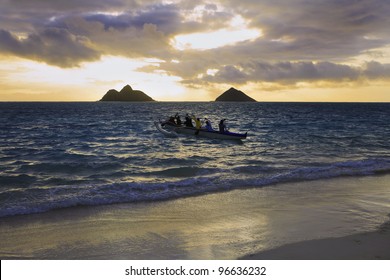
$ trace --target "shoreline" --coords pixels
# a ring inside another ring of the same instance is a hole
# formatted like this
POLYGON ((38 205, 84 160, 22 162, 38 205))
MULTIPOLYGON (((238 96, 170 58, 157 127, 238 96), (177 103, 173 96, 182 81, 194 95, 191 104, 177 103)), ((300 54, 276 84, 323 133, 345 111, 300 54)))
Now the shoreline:
POLYGON ((214 259, 273 259, 327 259, 359 258, 364 259, 390 259, 389 255, 379 250, 386 249, 390 253, 390 224, 387 216, 390 211, 390 191, 389 187, 390 175, 338 178, 323 180, 280 184, 262 188, 240 189, 172 200, 149 203, 101 205, 58 209, 43 213, 0 218, 0 259, 131 259, 135 260, 214 259), (337 254, 324 255, 327 248, 336 247, 337 254), (359 254, 356 248, 366 248, 373 253, 359 254), (293 256, 289 257, 286 252, 302 252, 307 255, 293 256), (286 250, 277 255, 278 250, 286 250))
POLYGON ((238 259, 243 260, 390 260, 390 220, 380 226, 376 231, 369 232, 351 235, 335 238, 328 238, 304 241, 285 245, 277 248, 246 255, 238 259))

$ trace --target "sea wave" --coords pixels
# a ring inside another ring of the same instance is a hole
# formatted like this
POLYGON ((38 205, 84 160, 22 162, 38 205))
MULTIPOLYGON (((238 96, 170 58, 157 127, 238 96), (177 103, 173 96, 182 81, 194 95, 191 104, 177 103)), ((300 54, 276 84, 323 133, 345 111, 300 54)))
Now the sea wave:
MULTIPOLYGON (((55 209, 82 206, 103 205, 121 203, 149 202, 172 199, 242 188, 257 188, 281 183, 325 179, 346 176, 364 176, 382 174, 390 174, 390 160, 386 158, 377 158, 338 162, 319 166, 305 167, 299 167, 274 174, 267 175, 263 172, 256 176, 241 176, 235 177, 231 175, 232 170, 217 170, 203 174, 197 175, 198 169, 188 169, 183 170, 197 176, 192 178, 180 178, 175 181, 134 181, 103 184, 87 184, 47 186, 24 188, 15 188, 3 189, 0 194, 0 217, 25 214, 39 213, 55 209)), ((237 171, 241 171, 246 168, 256 174, 256 166, 240 167, 237 171)), ((263 171, 265 167, 257 167, 263 171)), ((167 169, 168 173, 173 171, 167 169)))
POLYGON ((390 172, 390 130, 388 125, 390 118, 389 104, 260 103, 183 103, 179 102, 143 103, 93 103, 0 103, 0 190, 0 216, 35 213, 65 207, 164 200, 240 188, 257 188, 285 182, 313 180, 343 176, 362 176, 390 172), (186 136, 173 139, 164 137, 154 126, 153 120, 175 114, 193 113, 202 118, 207 117, 216 125, 221 118, 228 118, 227 123, 231 131, 240 132, 248 131, 248 138, 241 143, 186 136))

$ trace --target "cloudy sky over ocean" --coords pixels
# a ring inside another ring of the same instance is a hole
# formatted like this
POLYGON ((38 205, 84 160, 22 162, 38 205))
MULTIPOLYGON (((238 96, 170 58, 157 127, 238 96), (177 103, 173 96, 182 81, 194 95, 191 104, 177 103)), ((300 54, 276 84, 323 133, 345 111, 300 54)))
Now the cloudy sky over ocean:
POLYGON ((45 101, 98 100, 110 88, 120 89, 126 84, 144 91, 156 100, 203 101, 212 100, 232 85, 260 101, 390 101, 390 2, 386 0, 267 0, 173 1, 77 0, 0 0, 0 101, 22 101, 41 100, 45 101))

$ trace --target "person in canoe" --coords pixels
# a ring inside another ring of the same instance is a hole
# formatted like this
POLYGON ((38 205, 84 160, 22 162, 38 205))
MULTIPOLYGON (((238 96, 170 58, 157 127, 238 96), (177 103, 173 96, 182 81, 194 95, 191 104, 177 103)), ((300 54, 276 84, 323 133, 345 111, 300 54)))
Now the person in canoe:
POLYGON ((174 116, 170 116, 168 119, 168 123, 169 122, 173 124, 176 124, 175 117, 174 116))
POLYGON ((226 126, 225 120, 227 119, 222 119, 221 121, 220 119, 219 126, 219 132, 222 133, 226 132, 227 131, 226 126))
POLYGON ((175 115, 175 120, 177 125, 181 126, 182 124, 181 118, 180 117, 178 113, 175 115))
POLYGON ((211 124, 210 119, 209 121, 206 117, 205 119, 205 128, 209 131, 214 131, 211 124))
POLYGON ((184 122, 186 127, 193 127, 192 119, 191 118, 188 113, 187 113, 185 117, 185 122, 184 122))
POLYGON ((195 133, 195 135, 198 135, 202 126, 202 122, 201 122, 200 118, 196 118, 194 114, 192 117, 195 123, 195 128, 197 129, 195 133))
POLYGON ((195 117, 195 115, 193 115, 192 118, 194 120, 195 124, 195 128, 199 130, 200 128, 201 130, 202 124, 200 118, 195 117))

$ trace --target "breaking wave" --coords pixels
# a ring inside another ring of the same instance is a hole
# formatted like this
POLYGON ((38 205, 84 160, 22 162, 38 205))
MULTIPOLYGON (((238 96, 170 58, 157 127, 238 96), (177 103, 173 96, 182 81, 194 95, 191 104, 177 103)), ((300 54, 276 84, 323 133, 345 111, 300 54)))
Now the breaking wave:
MULTIPOLYGON (((215 192, 244 188, 254 188, 268 186, 280 183, 325 179, 346 176, 364 176, 390 173, 390 160, 384 159, 366 159, 359 161, 345 161, 322 166, 297 168, 283 173, 278 173, 268 176, 264 175, 239 178, 235 178, 230 170, 218 170, 214 172, 207 172, 203 175, 190 178, 185 178, 174 181, 152 182, 128 182, 105 184, 95 184, 63 185, 48 187, 38 187, 3 190, 0 194, 0 217, 22 214, 39 213, 55 209, 82 206, 103 205, 121 203, 149 202, 173 199, 215 192)), ((263 167, 247 166, 239 168, 241 172, 246 169, 252 173, 258 169, 264 172, 263 167)), ((183 172, 189 172, 194 175, 200 171, 189 169, 183 172)), ((172 172, 176 170, 168 170, 164 172, 172 172)))

